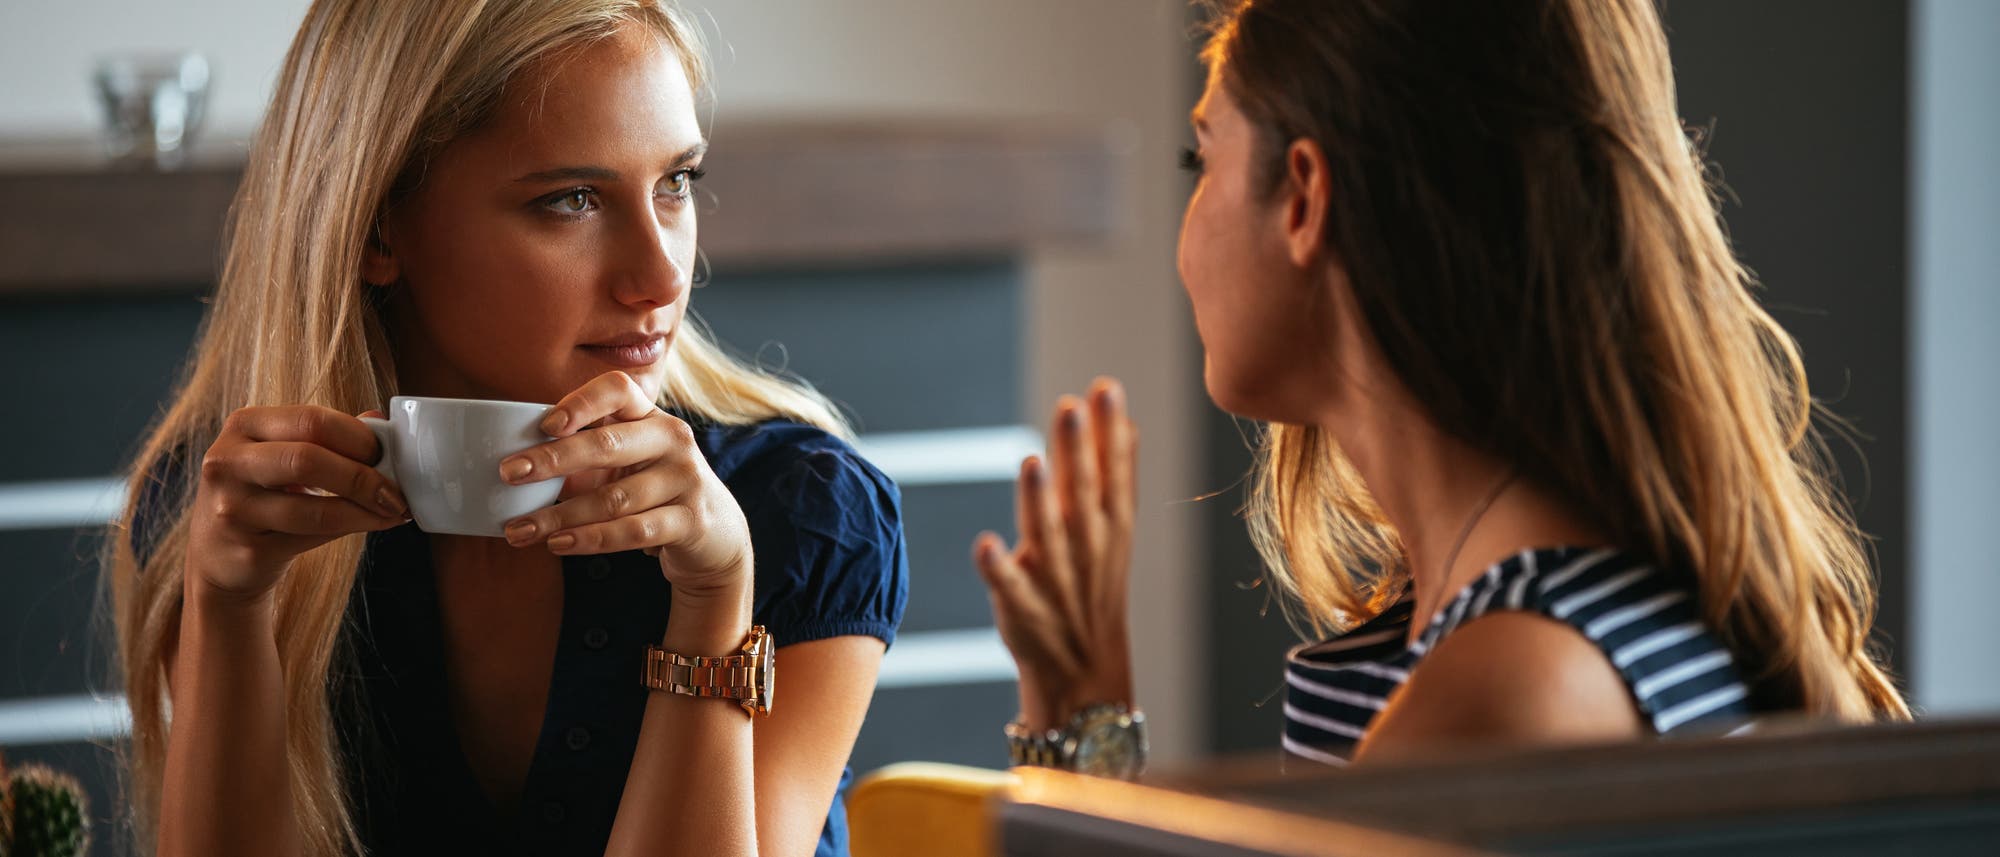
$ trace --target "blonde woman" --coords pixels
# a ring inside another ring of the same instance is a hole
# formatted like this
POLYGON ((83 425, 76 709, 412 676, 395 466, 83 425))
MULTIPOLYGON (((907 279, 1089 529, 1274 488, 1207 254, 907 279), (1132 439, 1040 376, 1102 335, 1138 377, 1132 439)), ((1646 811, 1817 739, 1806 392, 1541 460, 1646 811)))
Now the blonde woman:
MULTIPOLYGON (((1179 267, 1206 353, 1206 388, 1222 408, 1266 423, 1249 515, 1272 577, 1314 638, 1271 669, 1284 677, 1287 755, 1337 765, 1486 745, 1538 745, 1733 731, 1761 713, 1785 711, 1846 722, 1909 716, 1904 702, 1867 650, 1873 591, 1862 538, 1828 479, 1796 346, 1760 307, 1727 242, 1694 151, 1678 122, 1667 45, 1651 0, 1350 0, 1242 0, 1217 9, 1188 165, 1197 177, 1181 233, 1179 267)), ((1020 671, 1022 718, 1009 732, 1018 759, 1130 775, 1143 755, 1142 720, 1134 715, 1124 611, 1132 497, 1133 431, 1110 382, 1058 405, 1049 464, 1031 458, 1021 470, 1019 544, 982 535, 974 551, 1020 671)))
POLYGON ((895 486, 846 445, 844 424, 819 395, 726 359, 686 316, 697 243, 693 196, 706 146, 696 107, 705 68, 695 29, 660 0, 320 0, 312 5, 283 66, 234 209, 224 272, 183 389, 139 457, 127 539, 110 560, 124 673, 133 713, 132 790, 142 845, 165 855, 510 854, 844 854, 844 767, 905 601, 907 573, 895 486), (369 466, 380 453, 359 416, 395 393, 555 403, 544 429, 557 439, 500 463, 511 481, 566 478, 563 502, 509 524, 505 540, 423 534, 408 522, 401 494, 369 466), (732 655, 753 638, 779 647, 785 698, 754 722, 736 702, 641 686, 649 648, 687 657, 732 655))

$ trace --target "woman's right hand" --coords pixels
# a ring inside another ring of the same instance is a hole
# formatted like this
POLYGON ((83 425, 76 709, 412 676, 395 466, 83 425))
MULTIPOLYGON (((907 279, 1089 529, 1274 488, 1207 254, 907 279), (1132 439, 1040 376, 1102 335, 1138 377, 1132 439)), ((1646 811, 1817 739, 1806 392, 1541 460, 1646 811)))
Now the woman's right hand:
POLYGON ((1098 379, 1085 402, 1066 396, 1057 406, 1050 441, 1053 468, 1033 456, 1023 462, 1017 493, 1018 543, 1011 552, 994 532, 981 533, 974 546, 974 559, 987 586, 1001 635, 1018 665, 1023 724, 1036 732, 1060 726, 1085 707, 1095 703, 1133 703, 1127 604, 1136 486, 1136 430, 1127 414, 1122 387, 1112 379, 1098 379))
POLYGON ((186 570, 188 585, 202 584, 215 593, 250 599, 261 598, 274 587, 294 557, 340 536, 395 527, 407 520, 407 507, 399 490, 371 465, 380 456, 377 438, 360 419, 322 406, 245 407, 232 413, 203 457, 190 523, 186 570))

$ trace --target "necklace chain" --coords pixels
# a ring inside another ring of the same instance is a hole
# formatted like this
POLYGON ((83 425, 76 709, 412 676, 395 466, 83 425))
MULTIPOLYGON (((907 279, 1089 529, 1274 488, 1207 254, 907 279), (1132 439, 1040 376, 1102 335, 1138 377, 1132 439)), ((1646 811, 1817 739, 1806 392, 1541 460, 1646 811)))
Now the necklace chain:
POLYGON ((1445 560, 1441 570, 1440 588, 1449 581, 1449 576, 1460 553, 1477 524, 1490 508, 1518 476, 1518 469, 1510 468, 1506 475, 1500 480, 1476 508, 1463 526, 1445 560))

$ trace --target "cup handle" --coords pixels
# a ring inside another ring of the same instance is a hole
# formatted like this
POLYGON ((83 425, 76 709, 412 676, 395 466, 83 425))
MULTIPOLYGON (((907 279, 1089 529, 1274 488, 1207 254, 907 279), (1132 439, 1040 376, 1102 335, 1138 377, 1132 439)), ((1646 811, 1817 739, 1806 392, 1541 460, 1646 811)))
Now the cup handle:
POLYGON ((371 431, 377 439, 381 454, 374 468, 393 483, 397 480, 393 465, 395 455, 394 434, 391 421, 385 419, 365 416, 359 418, 371 431))

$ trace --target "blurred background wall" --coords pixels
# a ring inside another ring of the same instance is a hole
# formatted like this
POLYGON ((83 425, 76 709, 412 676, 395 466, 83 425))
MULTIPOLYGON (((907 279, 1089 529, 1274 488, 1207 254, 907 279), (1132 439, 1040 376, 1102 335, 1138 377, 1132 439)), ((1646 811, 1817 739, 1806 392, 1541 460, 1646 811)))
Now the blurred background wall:
POLYGON ((1995 525, 2000 517, 2000 349, 2000 207, 2000 85, 2000 55, 1991 47, 2000 32, 2000 4, 1963 0, 1917 0, 1911 22, 1910 282, 1910 480, 1911 504, 1910 679, 1920 701, 1935 713, 1964 713, 2000 709, 2000 625, 1984 607, 2000 602, 2000 580, 1993 563, 1995 525))
MULTIPOLYGON (((1162 761, 1276 746, 1277 653, 1291 640, 1275 610, 1265 612, 1255 562, 1233 513, 1247 456, 1237 425, 1210 407, 1200 387, 1200 353, 1172 267, 1175 229, 1187 185, 1172 166, 1199 83, 1186 6, 1177 0, 712 0, 688 3, 710 21, 718 80, 713 134, 720 154, 738 130, 768 121, 1076 128, 1105 141, 1115 229, 1089 242, 1036 244, 1006 254, 824 270, 719 265, 716 286, 695 301, 741 350, 785 344, 791 367, 853 403, 865 431, 893 434, 987 427, 1039 428, 1054 397, 1106 372, 1126 380, 1144 433, 1141 535, 1133 586, 1141 687, 1162 761), (844 300, 858 317, 850 331, 800 314, 801 304, 844 300), (909 376, 930 387, 899 389, 868 378, 911 362, 962 374, 909 376), (908 405, 934 394, 955 403, 952 420, 926 420, 908 405)), ((2000 64, 1986 48, 2000 32, 2000 12, 1983 0, 1670 0, 1666 6, 1687 120, 1711 128, 1709 150, 1732 191, 1724 209, 1741 252, 1765 283, 1773 311, 1802 339, 1816 391, 1862 435, 1841 459, 1864 526, 1880 540, 1884 640, 1919 703, 1940 711, 2000 710, 2000 625, 1987 618, 2000 593, 1987 535, 2000 520, 2000 350, 1989 330, 2000 321, 2000 98, 2000 64)), ((0 7, 0 140, 88 138, 100 125, 88 78, 98 56, 140 50, 201 50, 215 68, 208 136, 226 146, 255 127, 272 76, 305 5, 301 0, 75 0, 0 7)), ((994 675, 992 638, 978 636, 982 602, 964 551, 977 527, 1012 530, 1005 483, 991 475, 912 491, 917 630, 970 633, 969 679, 933 678, 878 700, 877 716, 960 736, 952 749, 919 740, 915 754, 999 765, 998 723, 1011 714, 1011 691, 994 675), (919 618, 927 599, 950 608, 919 618)), ((6 626, 88 571, 1 559, 0 684, 18 700, 78 687, 28 676, 51 637, 6 626)), ((74 386, 75 381, 23 345, 0 368, 0 395, 74 386)), ((60 298, 0 296, 0 323, 19 341, 48 326, 60 298)), ((190 284, 178 298, 127 299, 126 311, 191 324, 202 284, 190 284)), ((0 473, 18 480, 105 476, 38 458, 0 473)), ((865 736, 856 762, 904 758, 892 736, 865 736)), ((186 333, 159 333, 152 353, 177 353, 186 333)), ((76 556, 63 535, 36 557, 76 556)), ((152 390, 169 371, 148 366, 152 390)), ((78 646, 83 629, 55 639, 78 646)))

